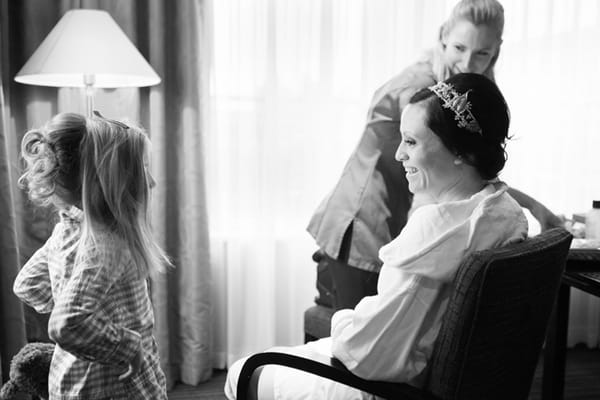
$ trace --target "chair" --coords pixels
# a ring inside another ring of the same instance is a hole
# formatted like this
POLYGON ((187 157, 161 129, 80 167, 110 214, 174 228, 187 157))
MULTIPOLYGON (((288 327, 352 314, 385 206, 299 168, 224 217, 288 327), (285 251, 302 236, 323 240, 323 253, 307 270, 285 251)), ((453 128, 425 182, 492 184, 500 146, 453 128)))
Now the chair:
POLYGON ((255 354, 248 359, 241 370, 237 390, 238 400, 246 399, 250 379, 256 368, 268 364, 279 364, 316 374, 387 399, 458 399, 462 400, 477 399, 527 399, 531 384, 559 287, 572 236, 563 228, 554 228, 522 242, 499 248, 475 252, 463 261, 453 282, 453 290, 429 364, 424 386, 421 390, 407 384, 364 380, 351 373, 335 358, 309 359, 290 354, 271 352, 255 354))

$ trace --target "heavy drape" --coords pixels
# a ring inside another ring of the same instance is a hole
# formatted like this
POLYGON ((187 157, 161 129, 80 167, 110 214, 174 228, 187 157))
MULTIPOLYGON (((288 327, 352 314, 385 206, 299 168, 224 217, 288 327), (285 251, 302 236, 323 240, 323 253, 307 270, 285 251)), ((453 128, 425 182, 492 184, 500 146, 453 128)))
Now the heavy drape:
MULTIPOLYGON (((315 244, 305 229, 313 211, 335 183, 363 130, 368 104, 375 89, 418 58, 423 50, 435 44, 439 27, 457 0, 254 0, 214 0, 214 83, 211 87, 212 129, 206 142, 209 156, 207 178, 213 191, 209 192, 215 288, 215 308, 219 310, 215 350, 223 363, 275 345, 301 344, 302 340, 302 314, 314 298, 315 263, 310 259, 315 244)), ((569 214, 590 208, 592 199, 600 198, 600 164, 596 161, 600 140, 597 130, 600 106, 599 88, 600 52, 596 39, 600 36, 600 3, 594 0, 502 0, 506 18, 505 35, 497 71, 497 81, 511 108, 512 121, 507 168, 500 178, 540 200, 557 213, 569 214)), ((593 347, 600 345, 600 307, 598 299, 577 292, 572 296, 569 344, 583 342, 593 347)))
POLYGON ((208 12, 202 0, 175 2, 164 0, 132 1, 104 0, 86 1, 2 0, 1 14, 2 130, 0 134, 0 251, 1 271, 0 346, 4 379, 7 378, 9 360, 26 339, 42 339, 46 337, 45 319, 26 311, 12 294, 12 282, 20 266, 47 238, 54 223, 48 211, 33 210, 16 184, 19 167, 18 148, 21 137, 28 128, 38 126, 58 112, 74 111, 84 113, 85 105, 82 90, 73 88, 58 89, 23 85, 14 82, 13 77, 64 13, 71 8, 92 8, 107 10, 161 77, 161 84, 152 88, 96 90, 94 107, 110 118, 128 118, 140 122, 148 131, 153 142, 151 168, 158 185, 153 192, 152 212, 154 229, 161 244, 173 259, 175 269, 153 281, 152 290, 156 321, 155 333, 159 343, 161 361, 171 386, 176 379, 192 385, 208 379, 212 372, 211 343, 210 273, 202 139, 205 84, 204 63, 209 59, 203 45, 207 37, 204 23, 208 12))

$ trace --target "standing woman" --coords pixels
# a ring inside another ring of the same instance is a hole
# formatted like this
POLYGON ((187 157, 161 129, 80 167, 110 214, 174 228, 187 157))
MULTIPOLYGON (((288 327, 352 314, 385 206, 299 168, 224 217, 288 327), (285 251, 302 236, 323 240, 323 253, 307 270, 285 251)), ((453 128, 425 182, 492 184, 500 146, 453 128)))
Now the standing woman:
MULTIPOLYGON (((364 132, 357 147, 349 159, 337 184, 316 210, 307 229, 321 249, 312 257, 319 262, 317 284, 322 302, 327 296, 335 309, 353 308, 362 297, 376 294, 378 274, 382 264, 378 256, 379 249, 396 237, 405 224, 410 210, 431 201, 421 195, 414 198, 409 191, 402 166, 393 159, 400 140, 399 131, 401 113, 414 93, 458 73, 479 73, 494 81, 494 66, 499 56, 504 25, 504 9, 497 0, 461 0, 455 7, 447 21, 441 26, 438 44, 426 53, 422 59, 408 67, 377 90, 373 98, 364 132)), ((539 221, 543 229, 561 225, 561 221, 542 204, 515 189, 509 188, 509 193, 539 221)))

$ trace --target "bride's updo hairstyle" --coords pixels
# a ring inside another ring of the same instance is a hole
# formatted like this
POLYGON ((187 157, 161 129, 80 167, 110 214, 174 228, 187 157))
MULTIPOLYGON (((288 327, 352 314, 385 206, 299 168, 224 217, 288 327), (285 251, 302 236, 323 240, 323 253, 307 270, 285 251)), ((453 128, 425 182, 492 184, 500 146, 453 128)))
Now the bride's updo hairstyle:
POLYGON ((426 110, 428 127, 439 137, 447 149, 468 164, 473 166, 479 173, 483 179, 490 180, 496 178, 505 165, 506 160, 505 143, 508 138, 508 133, 510 116, 508 107, 502 94, 494 82, 482 75, 471 73, 461 73, 415 93, 410 100, 410 104, 422 103, 426 110))

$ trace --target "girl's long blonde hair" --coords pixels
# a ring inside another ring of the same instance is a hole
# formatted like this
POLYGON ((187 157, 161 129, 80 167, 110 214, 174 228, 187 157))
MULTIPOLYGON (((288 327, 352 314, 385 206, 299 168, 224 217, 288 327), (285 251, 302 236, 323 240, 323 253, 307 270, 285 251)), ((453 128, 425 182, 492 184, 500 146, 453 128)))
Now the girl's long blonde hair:
POLYGON ((164 271, 166 266, 171 264, 167 256, 154 240, 150 225, 150 189, 145 156, 150 144, 147 135, 142 128, 129 123, 105 119, 98 114, 90 119, 77 114, 67 113, 55 116, 44 128, 28 132, 23 138, 22 153, 26 168, 19 182, 28 189, 30 198, 39 204, 46 205, 52 204, 60 208, 70 205, 79 206, 83 211, 84 216, 79 246, 78 257, 82 257, 100 241, 112 236, 125 242, 141 277, 164 271))

